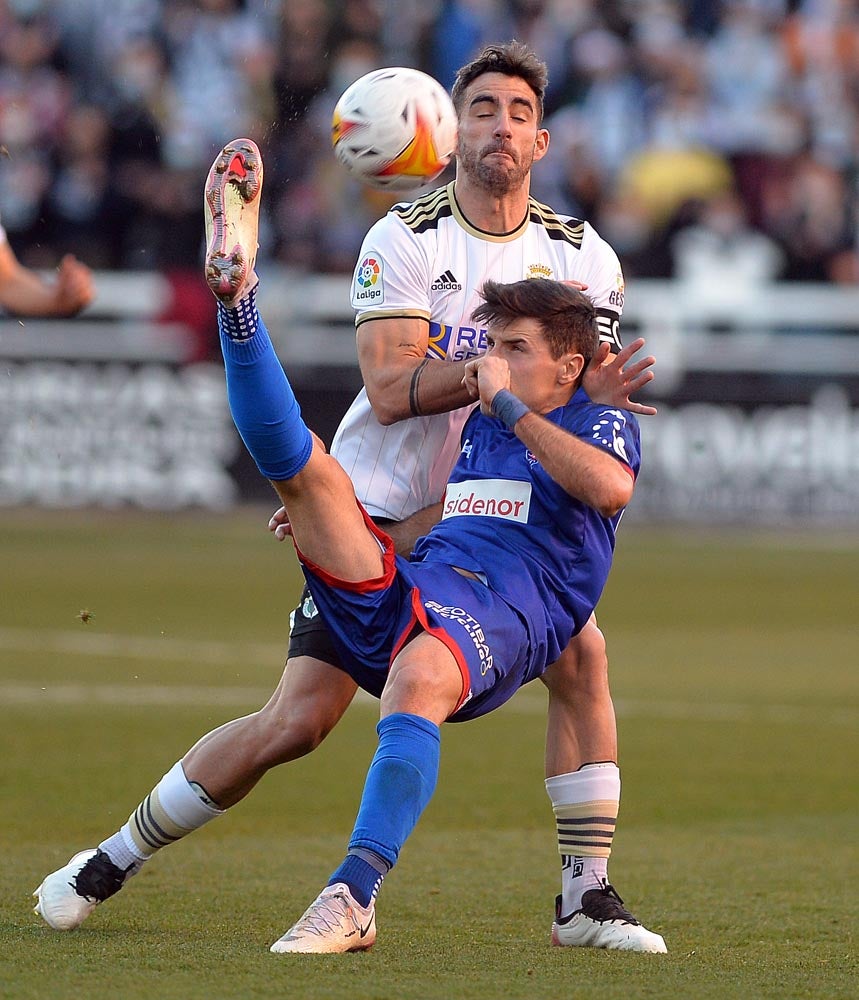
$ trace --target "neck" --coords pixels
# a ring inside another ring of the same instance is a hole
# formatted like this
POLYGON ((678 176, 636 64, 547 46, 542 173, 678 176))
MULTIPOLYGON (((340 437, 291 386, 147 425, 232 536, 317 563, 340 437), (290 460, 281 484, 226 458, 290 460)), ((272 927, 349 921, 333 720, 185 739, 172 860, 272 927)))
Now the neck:
POLYGON ((533 412, 544 415, 568 404, 579 388, 580 382, 572 386, 568 384, 554 386, 543 394, 529 400, 520 396, 533 412))
POLYGON ((463 214, 473 226, 483 231, 495 234, 505 234, 517 228, 526 216, 529 198, 529 183, 525 183, 518 190, 501 195, 495 195, 482 188, 477 187, 462 174, 457 174, 454 186, 454 191, 458 205, 463 214))

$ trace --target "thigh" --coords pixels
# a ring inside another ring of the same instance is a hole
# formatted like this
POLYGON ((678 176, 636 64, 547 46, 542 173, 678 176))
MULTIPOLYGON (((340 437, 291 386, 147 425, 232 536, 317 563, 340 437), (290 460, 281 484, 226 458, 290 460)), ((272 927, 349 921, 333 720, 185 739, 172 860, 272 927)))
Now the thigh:
POLYGON ((449 721, 465 721, 491 712, 509 699, 519 687, 541 673, 545 664, 538 647, 533 644, 525 621, 519 613, 488 587, 478 581, 465 578, 447 566, 420 564, 410 564, 405 571, 413 587, 410 602, 415 622, 446 645, 458 666, 462 682, 461 696, 449 721))
MULTIPOLYGON (((408 598, 397 568, 399 558, 394 559, 392 548, 389 569, 383 577, 361 582, 341 580, 306 563, 302 566, 312 600, 325 626, 341 667, 360 687, 378 698, 382 693, 399 634, 407 627, 408 598)), ((304 603, 301 610, 310 612, 310 606, 304 603)))
POLYGON ((273 714, 285 724, 311 723, 325 735, 335 726, 350 704, 357 689, 356 681, 340 668, 310 656, 297 656, 288 660, 279 684, 263 710, 264 714, 273 714))

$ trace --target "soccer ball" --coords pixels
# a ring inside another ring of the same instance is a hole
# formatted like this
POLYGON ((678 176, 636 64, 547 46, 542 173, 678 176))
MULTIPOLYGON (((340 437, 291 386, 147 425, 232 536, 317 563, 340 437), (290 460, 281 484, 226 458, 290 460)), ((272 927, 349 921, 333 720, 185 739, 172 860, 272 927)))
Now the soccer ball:
POLYGON ((373 188, 405 191, 425 185, 438 177, 449 163, 455 149, 457 129, 456 115, 450 96, 434 78, 418 70, 400 66, 372 71, 351 84, 338 101, 332 117, 332 141, 336 157, 355 177, 373 188))

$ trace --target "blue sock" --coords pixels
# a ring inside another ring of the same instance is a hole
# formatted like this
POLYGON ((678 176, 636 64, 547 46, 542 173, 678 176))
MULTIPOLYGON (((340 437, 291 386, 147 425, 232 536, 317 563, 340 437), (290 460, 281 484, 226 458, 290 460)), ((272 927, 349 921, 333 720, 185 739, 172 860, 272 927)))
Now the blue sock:
POLYGON ((219 304, 218 314, 221 347, 225 363, 228 399, 234 422, 244 442, 261 473, 270 480, 279 481, 292 478, 306 465, 312 450, 312 437, 302 418, 295 396, 272 345, 267 331, 256 310, 252 294, 231 311, 219 304))
POLYGON ((390 869, 377 854, 372 861, 366 859, 370 852, 366 852, 363 857, 349 853, 328 881, 328 885, 339 883, 346 883, 356 901, 362 906, 366 907, 376 896, 383 880, 385 872, 390 869))
POLYGON ((421 717, 404 713, 395 713, 381 720, 378 725, 379 743, 368 773, 358 815, 349 844, 349 855, 331 877, 328 883, 345 882, 361 905, 366 906, 377 892, 385 871, 396 863, 401 847, 412 831, 436 788, 440 753, 440 727, 421 717))
POLYGON ((256 305, 256 286, 241 300, 232 308, 228 308, 218 300, 217 307, 217 314, 219 331, 234 341, 245 341, 254 336, 261 321, 256 305))

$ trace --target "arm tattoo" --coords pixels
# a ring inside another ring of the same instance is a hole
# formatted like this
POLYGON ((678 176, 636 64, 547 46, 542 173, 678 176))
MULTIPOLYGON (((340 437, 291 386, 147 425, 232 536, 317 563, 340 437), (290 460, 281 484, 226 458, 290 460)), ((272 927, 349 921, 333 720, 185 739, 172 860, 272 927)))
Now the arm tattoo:
POLYGON ((430 359, 424 358, 419 364, 414 371, 411 380, 409 394, 409 405, 410 411, 413 416, 420 416, 424 415, 420 407, 418 399, 418 389, 420 380, 423 372, 430 359))

